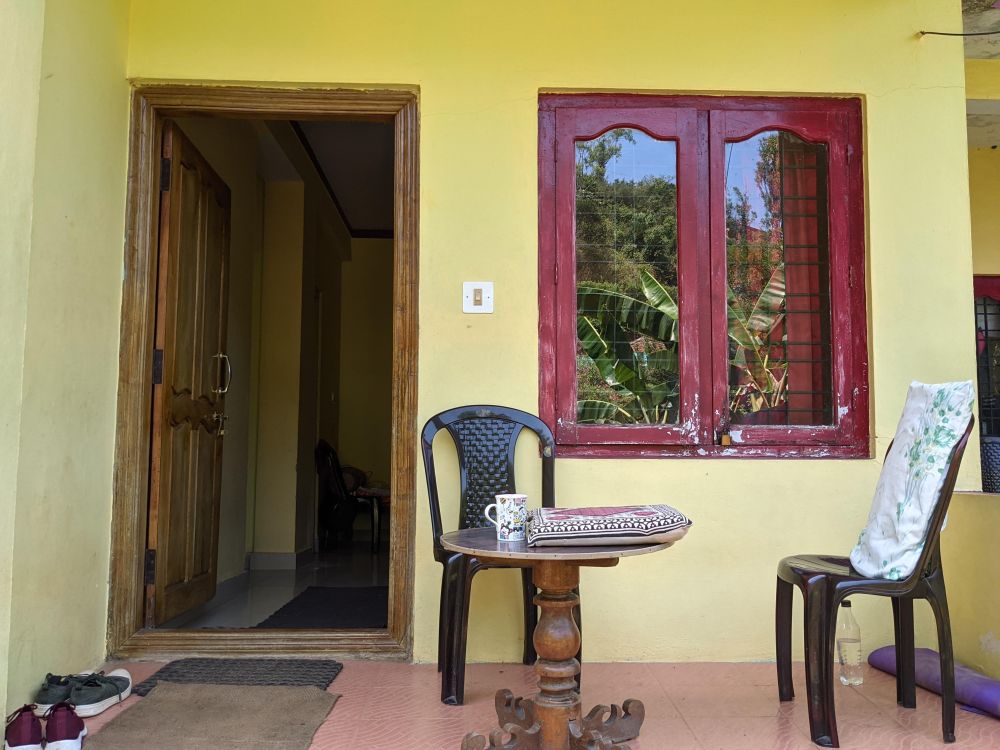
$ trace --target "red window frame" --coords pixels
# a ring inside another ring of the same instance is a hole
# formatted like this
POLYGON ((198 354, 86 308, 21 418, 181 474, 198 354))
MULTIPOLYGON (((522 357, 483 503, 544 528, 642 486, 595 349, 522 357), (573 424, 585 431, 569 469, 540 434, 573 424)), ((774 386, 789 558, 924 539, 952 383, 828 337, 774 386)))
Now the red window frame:
POLYGON ((552 428, 562 456, 659 456, 870 457, 866 306, 864 275, 864 225, 860 101, 853 99, 550 94, 539 97, 539 403, 541 416, 552 428), (726 260, 724 161, 725 144, 774 129, 789 131, 805 141, 827 143, 832 375, 834 426, 750 425, 732 427, 730 445, 717 444, 728 427, 728 346, 726 332, 726 260), (631 127, 677 144, 678 218, 678 286, 681 393, 680 413, 676 425, 656 426, 581 425, 576 423, 575 141, 592 139, 615 127, 631 127))
POLYGON ((1000 276, 996 275, 974 275, 974 297, 988 297, 995 300, 1000 301, 1000 276))

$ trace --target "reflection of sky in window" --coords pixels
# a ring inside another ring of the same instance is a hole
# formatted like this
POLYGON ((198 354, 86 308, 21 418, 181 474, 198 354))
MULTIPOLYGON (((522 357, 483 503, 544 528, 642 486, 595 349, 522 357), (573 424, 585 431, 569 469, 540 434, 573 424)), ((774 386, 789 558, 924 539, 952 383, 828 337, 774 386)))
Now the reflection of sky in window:
POLYGON ((676 183, 676 142, 658 140, 637 129, 628 129, 634 139, 634 143, 623 139, 619 141, 622 153, 608 161, 606 175, 609 183, 621 180, 638 182, 647 177, 661 177, 672 183, 676 183))
MULTIPOLYGON (((637 182, 650 177, 661 177, 672 183, 676 183, 676 142, 668 140, 659 140, 638 129, 628 129, 635 142, 620 139, 621 153, 608 161, 606 175, 609 183, 621 180, 637 182)), ((736 199, 732 188, 738 188, 747 196, 752 211, 757 215, 752 222, 757 227, 764 218, 764 199, 755 181, 760 144, 763 140, 774 135, 774 131, 764 131, 744 141, 725 143, 725 182, 727 199, 736 199)))
POLYGON ((759 228, 765 214, 763 197, 755 181, 755 177, 758 161, 760 144, 764 139, 774 136, 774 131, 765 131, 744 141, 725 143, 725 173, 726 199, 736 202, 738 198, 732 188, 737 188, 746 195, 752 211, 757 215, 751 218, 751 225, 759 228))

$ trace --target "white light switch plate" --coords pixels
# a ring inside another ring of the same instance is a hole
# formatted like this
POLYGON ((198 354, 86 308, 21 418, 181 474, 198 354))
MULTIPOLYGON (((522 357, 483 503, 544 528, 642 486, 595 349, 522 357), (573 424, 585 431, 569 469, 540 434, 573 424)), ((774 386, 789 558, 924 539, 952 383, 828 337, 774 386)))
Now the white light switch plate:
POLYGON ((494 286, 492 281, 476 281, 472 282, 463 282, 463 312, 472 314, 493 313, 494 309, 494 286))

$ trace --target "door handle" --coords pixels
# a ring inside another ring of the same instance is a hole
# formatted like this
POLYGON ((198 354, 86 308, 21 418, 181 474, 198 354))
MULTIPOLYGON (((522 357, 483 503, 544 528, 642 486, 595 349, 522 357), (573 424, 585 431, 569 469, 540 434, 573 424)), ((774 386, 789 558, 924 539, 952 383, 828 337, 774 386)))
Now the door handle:
POLYGON ((212 392, 217 395, 222 395, 227 393, 230 387, 232 379, 232 369, 230 360, 227 354, 221 352, 212 357, 218 359, 224 367, 223 384, 221 388, 213 388, 212 392))

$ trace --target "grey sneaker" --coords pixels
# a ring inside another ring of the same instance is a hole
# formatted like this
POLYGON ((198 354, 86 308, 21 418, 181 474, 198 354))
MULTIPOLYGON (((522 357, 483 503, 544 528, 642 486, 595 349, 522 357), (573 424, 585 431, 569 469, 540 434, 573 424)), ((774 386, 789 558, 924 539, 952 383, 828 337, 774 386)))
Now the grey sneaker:
POLYGON ((59 703, 68 701, 73 687, 79 684, 94 674, 88 672, 64 676, 60 675, 48 674, 35 696, 34 714, 41 718, 48 712, 51 707, 59 703))
POLYGON ((132 681, 130 673, 123 669, 117 669, 105 674, 94 674, 84 677, 81 682, 73 686, 70 691, 69 702, 75 706, 76 714, 82 718, 95 716, 129 697, 131 693, 132 681))

